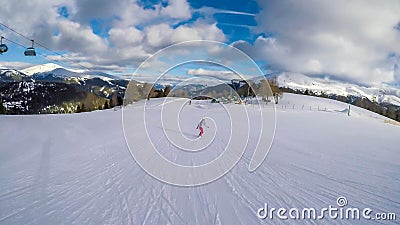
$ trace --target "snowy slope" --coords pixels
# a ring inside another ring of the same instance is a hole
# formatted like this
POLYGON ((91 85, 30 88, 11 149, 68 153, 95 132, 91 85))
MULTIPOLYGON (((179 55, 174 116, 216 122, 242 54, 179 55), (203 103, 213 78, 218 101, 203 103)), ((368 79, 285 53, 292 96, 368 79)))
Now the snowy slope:
MULTIPOLYGON (((373 224, 374 221, 332 220, 321 221, 259 220, 254 212, 266 202, 271 207, 325 207, 336 204, 338 196, 345 196, 352 207, 369 207, 377 211, 397 212, 400 207, 400 168, 398 140, 400 136, 400 127, 384 123, 384 117, 356 107, 351 108, 351 116, 347 116, 347 105, 333 100, 289 94, 285 94, 277 108, 277 124, 276 137, 266 161, 253 173, 248 172, 249 159, 252 152, 247 152, 235 168, 222 178, 212 183, 196 187, 178 187, 163 183, 146 174, 131 157, 124 139, 121 122, 121 111, 110 110, 79 114, 27 116, 0 116, 0 215, 0 224, 295 224, 373 224)), ((199 118, 205 115, 219 115, 217 105, 195 100, 192 105, 184 109, 181 120, 185 122, 181 130, 186 135, 195 135, 194 127, 199 118)), ((158 119, 154 119, 147 125, 153 134, 160 137, 158 144, 164 146, 164 154, 171 159, 185 159, 183 153, 170 144, 163 135, 158 119)), ((151 99, 148 116, 156 115, 161 109, 162 99, 151 99)), ((216 132, 215 145, 223 145, 230 132, 216 132)), ((218 154, 217 150, 191 157, 199 161, 206 160, 218 154)), ((146 132, 137 132, 137 143, 146 138, 146 132)), ((219 117, 221 123, 230 124, 226 117, 219 117)), ((249 113, 258 109, 248 104, 249 113)), ((130 113, 144 113, 131 107, 130 113)), ((242 106, 224 105, 232 110, 242 106)), ((262 110, 272 110, 270 105, 265 105, 262 110)), ((211 127, 206 135, 214 132, 211 127)), ((397 221, 386 222, 393 225, 397 221)))
POLYGON ((304 91, 308 89, 314 92, 320 93, 324 92, 329 95, 330 94, 345 96, 349 96, 350 95, 360 97, 365 97, 372 101, 375 101, 379 103, 384 102, 400 106, 400 89, 386 85, 382 85, 381 87, 366 87, 348 83, 345 83, 333 80, 309 77, 302 74, 285 72, 280 74, 276 75, 277 81, 280 87, 287 87, 296 90, 300 90, 304 91))

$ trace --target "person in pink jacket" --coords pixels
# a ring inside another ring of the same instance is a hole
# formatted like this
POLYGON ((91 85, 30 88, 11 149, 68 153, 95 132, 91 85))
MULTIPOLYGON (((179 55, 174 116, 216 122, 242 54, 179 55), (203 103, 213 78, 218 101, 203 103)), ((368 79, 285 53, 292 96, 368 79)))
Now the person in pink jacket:
POLYGON ((198 136, 201 137, 204 133, 204 127, 205 127, 209 128, 206 123, 205 119, 203 118, 202 118, 197 126, 197 128, 195 128, 200 130, 200 132, 198 136))

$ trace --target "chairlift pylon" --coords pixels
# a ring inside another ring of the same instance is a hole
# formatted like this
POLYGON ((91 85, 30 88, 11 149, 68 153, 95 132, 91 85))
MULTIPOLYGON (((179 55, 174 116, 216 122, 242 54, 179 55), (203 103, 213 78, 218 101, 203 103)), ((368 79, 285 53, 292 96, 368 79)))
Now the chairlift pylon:
POLYGON ((31 40, 32 44, 32 46, 27 48, 24 53, 25 56, 36 56, 35 48, 33 47, 34 43, 34 40, 31 40))
POLYGON ((1 36, 0 43, 0 54, 2 54, 8 51, 8 49, 7 45, 2 43, 2 42, 4 38, 5 37, 1 36))

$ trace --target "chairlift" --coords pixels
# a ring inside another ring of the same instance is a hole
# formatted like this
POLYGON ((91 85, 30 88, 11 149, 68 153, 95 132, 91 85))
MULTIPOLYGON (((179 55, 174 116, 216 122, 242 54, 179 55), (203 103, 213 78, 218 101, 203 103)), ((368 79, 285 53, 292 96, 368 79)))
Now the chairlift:
POLYGON ((33 47, 34 43, 34 40, 31 40, 32 44, 32 47, 29 47, 25 50, 24 55, 27 56, 36 56, 35 48, 33 47))
POLYGON ((7 45, 2 43, 2 42, 4 38, 5 37, 1 36, 0 43, 0 54, 2 54, 8 51, 8 49, 7 45))

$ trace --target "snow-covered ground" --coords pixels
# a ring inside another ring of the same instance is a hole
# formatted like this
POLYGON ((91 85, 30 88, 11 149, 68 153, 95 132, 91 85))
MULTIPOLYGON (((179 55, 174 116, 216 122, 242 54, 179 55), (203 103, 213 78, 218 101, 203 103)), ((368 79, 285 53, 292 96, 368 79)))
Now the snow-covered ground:
MULTIPOLYGON (((259 220, 255 212, 266 203, 271 207, 299 208, 308 207, 322 208, 331 205, 336 206, 336 200, 340 195, 347 198, 349 207, 370 208, 376 212, 396 212, 399 218, 400 200, 400 150, 399 146, 400 126, 384 123, 385 118, 357 107, 351 107, 351 116, 347 116, 347 105, 333 100, 289 94, 285 94, 277 106, 277 124, 275 140, 265 162, 253 174, 247 171, 252 152, 247 151, 234 169, 215 182, 195 187, 179 187, 162 183, 144 172, 132 158, 124 139, 121 111, 108 110, 77 114, 59 115, 0 116, 0 224, 295 224, 373 224, 374 220, 285 220, 273 219, 259 220)), ((218 115, 218 105, 195 100, 191 105, 181 112, 183 124, 194 124, 182 126, 182 132, 189 138, 196 133, 195 122, 203 116, 218 115)), ((159 141, 158 145, 164 146, 166 156, 173 160, 186 153, 176 150, 158 130, 162 129, 157 119, 150 119, 147 125, 159 141)), ((215 134, 216 143, 225 144, 227 132, 212 131, 211 125, 206 135, 215 134)), ((156 114, 163 99, 151 99, 148 115, 156 114)), ((258 107, 240 105, 224 105, 231 110, 245 106, 250 113, 258 107)), ((215 151, 208 154, 200 152, 200 161, 219 153, 215 151)), ((147 133, 137 131, 137 142, 141 143, 147 133)), ((265 111, 272 110, 271 105, 261 107, 265 111)), ((389 224, 399 223, 398 217, 396 221, 385 221, 389 224)), ((144 113, 139 110, 130 110, 131 113, 144 113)), ((219 121, 228 125, 230 121, 219 121)), ((382 220, 375 223, 382 224, 382 220)))

